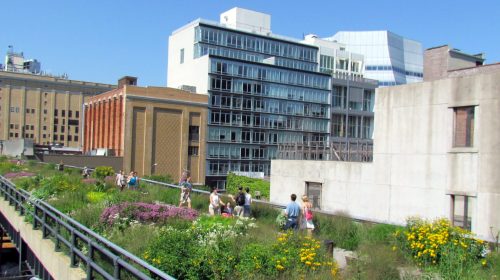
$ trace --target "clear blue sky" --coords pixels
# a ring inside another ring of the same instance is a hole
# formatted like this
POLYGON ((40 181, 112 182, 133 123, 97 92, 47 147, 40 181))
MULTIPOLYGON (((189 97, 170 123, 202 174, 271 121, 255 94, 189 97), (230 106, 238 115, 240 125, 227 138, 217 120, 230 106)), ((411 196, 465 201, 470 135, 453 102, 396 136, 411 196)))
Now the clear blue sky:
POLYGON ((453 1, 427 0, 404 1, 372 0, 344 1, 326 0, 322 1, 274 0, 231 1, 227 0, 182 1, 158 0, 141 1, 125 0, 34 0, 26 1, 20 0, 8 1, 2 0, 0 4, 2 27, 0 33, 0 52, 2 60, 9 44, 17 51, 23 51, 26 58, 38 58, 42 63, 42 68, 54 74, 67 73, 71 79, 113 83, 121 76, 128 75, 138 76, 140 85, 166 86, 167 50, 168 36, 172 31, 197 18, 203 18, 218 21, 220 13, 236 6, 272 14, 271 25, 273 33, 299 38, 304 34, 315 33, 322 37, 330 36, 341 30, 389 30, 407 38, 420 41, 424 48, 447 44, 469 53, 485 52, 489 63, 500 62, 500 0, 453 1))

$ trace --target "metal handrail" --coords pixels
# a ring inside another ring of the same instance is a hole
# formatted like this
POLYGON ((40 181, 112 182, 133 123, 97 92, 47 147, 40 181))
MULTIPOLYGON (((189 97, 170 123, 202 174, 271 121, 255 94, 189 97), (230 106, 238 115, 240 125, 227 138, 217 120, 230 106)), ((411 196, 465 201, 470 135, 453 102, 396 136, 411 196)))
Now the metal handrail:
POLYGON ((16 187, 12 182, 0 175, 0 192, 9 203, 22 215, 26 215, 31 209, 25 205, 29 202, 33 207, 31 213, 33 217, 33 229, 41 229, 43 238, 53 237, 55 240, 55 251, 61 250, 61 245, 66 246, 69 250, 72 266, 77 266, 79 262, 85 263, 86 267, 87 279, 93 279, 94 272, 106 279, 120 279, 121 273, 124 272, 130 274, 137 279, 176 279, 156 268, 129 252, 96 233, 53 207, 44 201, 32 197, 30 193, 16 187), (108 265, 113 267, 112 273, 96 262, 95 253, 107 257, 100 260, 109 260, 108 265), (71 235, 68 239, 60 233, 63 228, 71 235), (88 248, 86 254, 79 249, 84 245, 88 248))

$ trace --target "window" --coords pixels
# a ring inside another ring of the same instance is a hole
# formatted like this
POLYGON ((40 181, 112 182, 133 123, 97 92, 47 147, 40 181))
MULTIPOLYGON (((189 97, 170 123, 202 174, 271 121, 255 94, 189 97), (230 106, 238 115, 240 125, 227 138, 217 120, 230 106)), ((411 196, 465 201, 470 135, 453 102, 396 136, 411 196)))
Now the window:
POLYGON ((44 114, 47 114, 47 110, 45 108, 43 111, 44 114))
POLYGON ((34 130, 34 125, 31 125, 30 128, 32 130, 34 130))
POLYGON ((72 141, 72 136, 70 135, 68 135, 67 139, 68 137, 68 141, 72 141))
POLYGON ((64 133, 65 131, 65 126, 61 126, 61 133, 64 133))
POLYGON ((321 193, 322 185, 321 183, 313 182, 306 182, 306 188, 305 192, 312 204, 314 209, 321 209, 321 193))
POLYGON ((64 141, 64 135, 60 135, 59 139, 61 140, 59 141, 64 141))
POLYGON ((31 109, 31 113, 34 114, 35 113, 35 109, 31 109))
POLYGON ((78 118, 79 118, 79 111, 75 111, 75 117, 78 118))
POLYGON ((191 156, 198 156, 199 154, 199 147, 195 146, 189 146, 188 149, 188 155, 191 156))
POLYGON ((453 147, 473 147, 474 122, 474 106, 469 106, 467 107, 460 107, 454 108, 454 118, 455 122, 454 133, 454 140, 453 147))
POLYGON ((184 48, 180 49, 180 64, 183 64, 184 62, 184 48))
POLYGON ((10 112, 15 112, 15 107, 10 107, 10 112))
POLYGON ((189 140, 192 141, 199 141, 199 126, 189 126, 189 140))
POLYGON ((462 228, 467 230, 471 230, 472 221, 474 205, 476 198, 471 196, 463 195, 459 195, 451 194, 451 221, 454 226, 458 226, 462 228))
POLYGON ((61 113, 62 117, 65 117, 66 113, 65 115, 65 110, 61 110, 63 111, 61 113))
POLYGON ((54 109, 54 117, 57 117, 58 115, 58 110, 56 109, 54 109))
POLYGON ((43 133, 42 138, 46 138, 46 134, 44 134, 43 133))
POLYGON ((68 118, 72 118, 72 110, 69 110, 68 113, 68 118))
POLYGON ((79 128, 77 125, 74 129, 74 133, 77 134, 79 133, 79 128))
POLYGON ((78 140, 78 136, 74 136, 74 141, 77 142, 78 140))

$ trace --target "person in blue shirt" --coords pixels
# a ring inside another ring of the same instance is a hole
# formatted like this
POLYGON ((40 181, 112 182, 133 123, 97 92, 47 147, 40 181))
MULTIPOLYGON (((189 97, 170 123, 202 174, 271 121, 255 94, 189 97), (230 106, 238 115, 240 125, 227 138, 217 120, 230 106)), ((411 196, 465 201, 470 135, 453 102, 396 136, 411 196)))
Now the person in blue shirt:
POLYGON ((299 204, 295 202, 297 197, 295 193, 291 195, 291 200, 286 207, 285 212, 285 214, 287 218, 286 224, 284 228, 286 230, 291 229, 298 230, 298 219, 300 215, 300 208, 299 204))

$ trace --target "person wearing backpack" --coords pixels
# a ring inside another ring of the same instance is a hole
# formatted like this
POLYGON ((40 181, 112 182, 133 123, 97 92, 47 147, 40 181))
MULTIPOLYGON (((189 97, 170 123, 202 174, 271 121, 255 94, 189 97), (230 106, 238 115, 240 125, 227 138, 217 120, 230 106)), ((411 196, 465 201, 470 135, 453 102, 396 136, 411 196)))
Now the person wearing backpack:
POLYGON ((307 235, 310 236, 312 235, 312 231, 316 228, 315 227, 313 223, 313 213, 311 210, 313 206, 306 194, 301 197, 303 202, 302 206, 303 222, 303 226, 307 231, 307 235))
POLYGON ((136 189, 138 182, 137 173, 133 171, 131 171, 127 179, 128 188, 131 189, 136 189))
POLYGON ((240 186, 238 189, 239 191, 237 195, 236 194, 235 203, 236 205, 234 209, 234 215, 239 217, 243 216, 244 212, 245 199, 245 195, 243 191, 243 188, 240 186))

